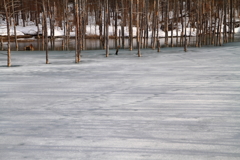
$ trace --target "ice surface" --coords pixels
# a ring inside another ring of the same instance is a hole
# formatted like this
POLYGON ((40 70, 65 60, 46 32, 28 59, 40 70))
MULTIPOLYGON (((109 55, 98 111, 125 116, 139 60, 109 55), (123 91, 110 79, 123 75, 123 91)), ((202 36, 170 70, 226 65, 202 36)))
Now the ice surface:
POLYGON ((50 51, 49 56, 50 64, 45 65, 45 53, 41 51, 28 52, 24 51, 18 52, 12 52, 12 61, 13 67, 6 68, 6 52, 0 50, 0 160, 42 159, 47 160, 65 159, 98 160, 149 160, 170 159, 177 160, 215 159, 238 160, 240 155, 240 49, 239 42, 226 44, 222 47, 189 48, 187 52, 183 52, 183 48, 162 48, 160 53, 150 49, 142 50, 142 57, 138 59, 136 51, 120 50, 117 57, 114 50, 110 50, 110 58, 105 58, 103 50, 83 51, 81 64, 74 64, 74 51, 50 51))

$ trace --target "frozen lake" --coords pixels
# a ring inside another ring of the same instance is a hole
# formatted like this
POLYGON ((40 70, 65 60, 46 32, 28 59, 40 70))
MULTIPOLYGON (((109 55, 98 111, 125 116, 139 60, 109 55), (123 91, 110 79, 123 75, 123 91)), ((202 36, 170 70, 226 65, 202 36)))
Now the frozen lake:
POLYGON ((51 51, 48 56, 51 64, 45 65, 45 55, 44 51, 24 52, 12 52, 12 68, 6 68, 6 51, 0 51, 0 160, 21 160, 26 159, 33 160, 42 159, 57 160, 61 159, 102 160, 160 160, 169 159, 178 160, 217 159, 236 160, 240 158, 240 48, 239 41, 218 47, 188 48, 189 52, 184 52, 182 48, 162 48, 160 53, 150 49, 142 50, 142 57, 138 59, 136 51, 120 50, 118 56, 114 55, 115 50, 110 50, 110 58, 105 58, 105 51, 101 50, 87 51, 82 51, 82 61, 78 64, 74 64, 74 51, 51 51))

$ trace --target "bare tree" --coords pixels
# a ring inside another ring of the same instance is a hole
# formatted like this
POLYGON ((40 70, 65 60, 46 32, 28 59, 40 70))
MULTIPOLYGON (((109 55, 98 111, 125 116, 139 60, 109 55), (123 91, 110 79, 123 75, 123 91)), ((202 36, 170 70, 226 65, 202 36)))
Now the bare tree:
POLYGON ((11 67, 11 51, 10 36, 10 15, 9 11, 10 3, 8 0, 3 0, 4 4, 4 8, 6 17, 7 29, 8 46, 7 57, 7 66, 10 67, 11 67))
POLYGON ((44 36, 43 40, 44 39, 46 54, 46 64, 49 64, 48 51, 48 37, 47 22, 47 13, 46 4, 45 0, 42 0, 43 15, 43 24, 44 22, 43 27, 44 36))
POLYGON ((106 51, 106 57, 110 56, 109 55, 109 5, 108 0, 105 0, 105 15, 106 13, 105 17, 104 22, 105 20, 105 28, 104 26, 105 30, 105 35, 106 33, 105 37, 106 51))
POLYGON ((137 0, 137 5, 136 3, 137 7, 136 6, 137 14, 137 41, 138 53, 138 57, 141 57, 140 42, 140 24, 139 26, 140 20, 139 5, 139 0, 137 0))

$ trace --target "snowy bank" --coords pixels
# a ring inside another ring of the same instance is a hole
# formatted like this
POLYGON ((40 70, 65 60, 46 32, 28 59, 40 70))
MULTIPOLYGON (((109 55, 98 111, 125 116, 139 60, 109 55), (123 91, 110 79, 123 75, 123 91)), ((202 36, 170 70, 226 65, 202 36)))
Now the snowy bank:
MULTIPOLYGON (((16 27, 17 31, 17 35, 33 35, 42 34, 42 27, 43 26, 39 25, 39 32, 37 26, 33 25, 32 25, 24 27, 20 26, 18 26, 16 27)), ((86 28, 86 35, 95 35, 99 36, 100 35, 99 26, 97 25, 87 25, 86 28)), ((189 36, 196 36, 197 30, 198 29, 192 28, 186 28, 186 35, 189 36)), ((55 27, 54 35, 57 36, 64 36, 64 30, 58 27, 55 27)), ((170 37, 173 32, 173 36, 177 36, 177 32, 178 32, 178 36, 181 36, 182 29, 176 29, 172 31, 168 31, 168 37, 169 35, 170 37)), ((7 35, 7 32, 6 25, 1 25, 0 28, 0 35, 7 35)), ((109 36, 114 36, 115 34, 115 26, 109 26, 109 36)), ((129 35, 129 27, 124 27, 124 36, 128 37, 129 35)), ((159 30, 159 37, 165 37, 165 32, 160 29, 159 30)), ((137 35, 137 28, 135 27, 133 27, 133 37, 136 37, 137 35)), ((117 33, 119 37, 119 31, 121 34, 121 28, 119 25, 117 28, 117 33)), ((235 29, 235 33, 240 33, 240 27, 236 28, 235 29)), ((74 31, 69 33, 71 37, 75 36, 75 32, 74 31)), ((12 26, 11 29, 11 35, 14 35, 14 31, 12 26)), ((48 28, 48 36, 52 35, 51 34, 49 27, 48 28)), ((149 33, 149 37, 151 37, 153 33, 152 34, 152 30, 150 30, 149 33)), ((185 30, 183 30, 183 35, 185 35, 185 30)), ((222 31, 223 33, 223 29, 222 27, 222 31)), ((157 36, 157 32, 156 30, 156 34, 157 36)))
MULTIPOLYGON (((8 35, 7 31, 7 27, 5 26, 0 26, 0 35, 3 36, 7 36, 8 35)), ((15 29, 10 29, 10 35, 12 35, 10 36, 15 35, 14 30, 15 29)), ((24 33, 18 30, 16 32, 17 35, 24 35, 24 33)))

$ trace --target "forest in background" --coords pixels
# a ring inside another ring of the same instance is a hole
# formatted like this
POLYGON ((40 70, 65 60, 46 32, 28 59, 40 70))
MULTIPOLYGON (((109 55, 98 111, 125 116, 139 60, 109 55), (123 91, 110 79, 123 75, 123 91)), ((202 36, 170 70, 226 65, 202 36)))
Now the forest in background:
MULTIPOLYGON (((86 35, 86 27, 89 22, 89 17, 93 17, 95 25, 99 26, 99 35, 95 35, 95 38, 99 38, 103 46, 106 50, 106 57, 109 57, 109 38, 113 38, 121 40, 121 46, 124 46, 124 39, 129 38, 129 49, 133 50, 133 38, 137 39, 138 56, 141 56, 140 49, 149 47, 150 46, 154 49, 160 46, 158 39, 159 37, 159 30, 165 31, 165 47, 173 46, 173 31, 176 31, 177 42, 182 46, 187 45, 187 39, 186 30, 190 28, 190 32, 193 28, 196 32, 196 47, 200 47, 203 45, 221 45, 234 38, 235 28, 239 27, 240 5, 240 0, 41 0, 37 1, 31 0, 4 0, 0 2, 0 11, 2 19, 6 21, 8 32, 8 42, 10 42, 10 26, 17 26, 19 25, 26 26, 30 20, 38 27, 39 31, 37 37, 42 38, 44 46, 46 46, 50 40, 54 40, 54 31, 56 26, 64 29, 64 46, 68 46, 71 31, 75 31, 76 62, 80 62, 80 53, 84 46, 86 35), (115 26, 115 32, 113 36, 109 37, 109 25, 115 26), (126 37, 124 31, 124 27, 128 27, 130 34, 126 37), (134 26, 136 29, 136 36, 134 36, 133 31, 134 26), (47 29, 50 29, 50 35, 48 35, 47 29), (151 37, 151 44, 147 41, 151 37), (121 31, 117 30, 120 25, 121 31), (151 35, 148 34, 151 30, 151 35), (171 39, 170 44, 168 39, 171 39), (170 30, 172 33, 169 35, 170 30)), ((46 63, 48 63, 47 53, 49 47, 45 47, 46 50, 46 63)), ((10 43, 8 43, 9 54, 10 59, 10 43)), ((16 45, 17 43, 17 36, 15 33, 16 45)))

